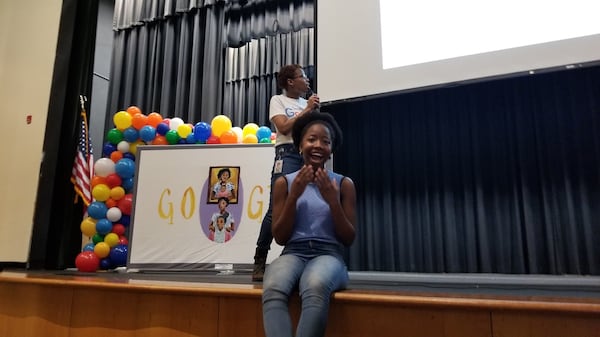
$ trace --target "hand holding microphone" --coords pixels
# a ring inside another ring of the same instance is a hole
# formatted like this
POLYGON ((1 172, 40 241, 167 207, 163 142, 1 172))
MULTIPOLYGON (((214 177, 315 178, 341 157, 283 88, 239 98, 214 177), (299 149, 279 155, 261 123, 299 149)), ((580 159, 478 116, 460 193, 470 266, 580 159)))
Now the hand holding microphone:
POLYGON ((320 112, 320 101, 319 96, 315 93, 309 88, 306 95, 308 101, 307 106, 311 108, 311 111, 318 112, 320 112))

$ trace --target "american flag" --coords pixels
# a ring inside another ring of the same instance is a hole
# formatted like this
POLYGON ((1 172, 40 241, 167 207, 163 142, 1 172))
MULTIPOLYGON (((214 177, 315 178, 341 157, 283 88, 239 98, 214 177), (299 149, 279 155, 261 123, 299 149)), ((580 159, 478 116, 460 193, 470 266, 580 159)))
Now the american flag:
POLYGON ((74 185, 74 189, 77 195, 75 202, 77 202, 77 196, 81 197, 85 205, 85 210, 92 201, 91 186, 91 180, 94 174, 94 163, 92 146, 88 130, 87 118, 85 109, 83 96, 80 97, 81 105, 81 118, 77 153, 75 158, 71 177, 71 181, 74 185))

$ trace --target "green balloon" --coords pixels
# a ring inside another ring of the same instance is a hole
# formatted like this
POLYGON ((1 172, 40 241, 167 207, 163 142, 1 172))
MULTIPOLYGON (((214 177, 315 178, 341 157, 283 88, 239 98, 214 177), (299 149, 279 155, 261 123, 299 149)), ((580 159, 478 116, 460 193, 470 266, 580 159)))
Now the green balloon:
POLYGON ((111 143, 115 145, 116 145, 123 140, 123 135, 121 131, 115 128, 112 129, 107 132, 107 140, 111 143))
POLYGON ((265 138, 267 137, 260 139, 260 141, 258 142, 263 143, 271 143, 271 139, 269 138, 265 138))
POLYGON ((180 139, 180 137, 177 131, 175 130, 170 130, 166 133, 165 137, 168 143, 172 145, 178 143, 180 139))
POLYGON ((103 235, 96 233, 92 238, 93 243, 96 244, 100 242, 103 242, 104 240, 104 235, 103 235))

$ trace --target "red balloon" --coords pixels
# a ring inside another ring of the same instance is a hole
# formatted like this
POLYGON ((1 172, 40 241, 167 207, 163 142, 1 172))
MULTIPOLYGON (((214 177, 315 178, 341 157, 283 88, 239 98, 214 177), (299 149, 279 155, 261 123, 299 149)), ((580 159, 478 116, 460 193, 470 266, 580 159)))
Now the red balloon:
POLYGON ((105 181, 106 183, 111 189, 118 186, 121 186, 122 182, 122 178, 117 174, 115 173, 111 173, 105 177, 105 181))
POLYGON ((97 271, 100 265, 100 258, 92 251, 85 251, 78 254, 75 261, 75 264, 78 270, 82 272, 93 272, 97 271))
POLYGON ((220 144, 220 140, 219 137, 216 136, 211 134, 206 141, 206 144, 220 144))
POLYGON ((124 236, 120 236, 119 239, 119 244, 128 245, 128 239, 124 236))
POLYGON ((132 194, 127 194, 117 202, 117 207, 121 210, 122 214, 129 215, 131 215, 132 207, 132 201, 133 197, 132 194))
POLYGON ((116 223, 118 224, 114 224, 112 228, 112 232, 118 235, 119 237, 124 235, 126 228, 122 224, 116 223))

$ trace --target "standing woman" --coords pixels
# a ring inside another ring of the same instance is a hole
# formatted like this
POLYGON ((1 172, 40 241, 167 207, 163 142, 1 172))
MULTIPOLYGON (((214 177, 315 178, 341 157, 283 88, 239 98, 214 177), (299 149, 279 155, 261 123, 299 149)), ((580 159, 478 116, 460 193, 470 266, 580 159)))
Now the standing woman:
POLYGON ((273 187, 273 215, 272 234, 278 244, 285 245, 282 254, 267 267, 263 284, 263 323, 267 337, 286 337, 323 336, 325 332, 331 295, 334 291, 345 288, 348 282, 348 273, 343 257, 344 248, 351 245, 355 237, 356 207, 356 194, 353 181, 349 178, 325 169, 325 164, 342 140, 342 133, 333 117, 326 113, 313 112, 297 118, 292 131, 294 145, 299 149, 304 165, 297 171, 278 178, 273 187), (292 325, 288 307, 289 296, 298 288, 301 301, 301 313, 295 335, 292 325))
POLYGON ((291 134, 292 127, 297 117, 309 113, 319 107, 319 98, 315 93, 305 100, 304 96, 310 91, 309 81, 300 65, 294 64, 283 66, 280 70, 277 77, 277 83, 283 94, 276 95, 271 98, 269 108, 269 117, 276 130, 275 155, 274 163, 271 175, 271 190, 269 206, 262 222, 255 252, 252 281, 262 281, 267 257, 273 238, 271 231, 272 213, 272 188, 276 179, 281 176, 298 170, 302 165, 302 159, 294 147, 291 134))

